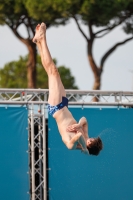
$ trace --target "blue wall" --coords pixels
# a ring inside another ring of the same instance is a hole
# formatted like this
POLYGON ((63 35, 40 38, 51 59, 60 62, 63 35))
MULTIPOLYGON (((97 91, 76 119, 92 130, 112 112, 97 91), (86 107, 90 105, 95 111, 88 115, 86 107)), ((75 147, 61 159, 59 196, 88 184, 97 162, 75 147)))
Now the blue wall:
POLYGON ((89 125, 89 133, 90 137, 100 136, 104 144, 104 148, 101 152, 99 156, 88 156, 81 153, 80 150, 68 150, 63 143, 57 128, 55 120, 50 116, 48 122, 49 129, 48 136, 48 146, 50 149, 48 153, 48 164, 51 169, 48 174, 49 188, 49 200, 86 200, 90 199, 97 200, 133 200, 133 109, 117 108, 83 108, 85 109, 77 108, 70 108, 71 111, 76 119, 79 120, 83 115, 88 119, 89 125))
POLYGON ((28 168, 28 153, 25 152, 28 150, 28 132, 26 129, 28 126, 28 114, 26 108, 20 107, 10 107, 6 108, 4 107, 0 107, 0 200, 28 200, 30 196, 26 193, 29 191, 29 180, 27 172, 29 171, 28 168))

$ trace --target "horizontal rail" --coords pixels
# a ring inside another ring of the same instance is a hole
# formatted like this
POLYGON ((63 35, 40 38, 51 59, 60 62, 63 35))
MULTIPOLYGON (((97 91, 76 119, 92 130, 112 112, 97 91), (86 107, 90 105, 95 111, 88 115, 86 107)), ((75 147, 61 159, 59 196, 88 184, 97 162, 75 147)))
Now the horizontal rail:
MULTIPOLYGON (((103 102, 105 103, 101 102, 69 102, 69 105, 83 105, 81 106, 88 105, 93 105, 97 106, 95 105, 102 106, 133 106, 133 102, 128 103, 127 101, 127 103, 119 102, 103 102)), ((5 101, 1 102, 0 100, 0 105, 26 105, 33 104, 38 105, 42 104, 41 105, 49 103, 46 101, 31 101, 27 102, 23 101, 5 101)))
MULTIPOLYGON (((110 91, 94 90, 66 90, 67 95, 68 94, 72 93, 77 94, 89 94, 87 93, 94 94, 100 94, 98 95, 102 94, 104 95, 117 94, 132 95, 133 95, 133 91, 110 91)), ((48 93, 49 91, 49 89, 13 89, 1 88, 0 91, 0 93, 10 93, 14 92, 15 93, 17 92, 22 93, 20 92, 24 93, 22 92, 30 93, 30 94, 35 92, 38 93, 48 93)))
MULTIPOLYGON (((133 91, 111 91, 91 90, 90 91, 84 90, 66 90, 66 93, 69 100, 69 105, 90 105, 109 106, 133 106, 133 91), (93 99, 96 98, 100 101, 94 103, 93 99)), ((48 98, 49 90, 47 89, 11 89, 3 88, 1 89, 0 90, 0 104, 26 105, 33 104, 47 104, 48 102, 48 98)))

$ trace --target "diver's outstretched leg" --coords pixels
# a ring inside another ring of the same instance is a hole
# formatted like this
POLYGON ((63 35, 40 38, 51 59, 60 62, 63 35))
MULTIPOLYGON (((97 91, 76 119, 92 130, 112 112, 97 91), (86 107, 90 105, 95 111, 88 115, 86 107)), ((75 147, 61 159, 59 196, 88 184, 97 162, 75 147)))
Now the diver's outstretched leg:
POLYGON ((33 39, 34 43, 35 41, 37 45, 40 52, 42 62, 43 66, 45 69, 48 75, 49 81, 49 98, 48 100, 49 104, 54 105, 55 105, 59 104, 62 100, 62 96, 66 96, 66 93, 64 87, 60 78, 60 76, 58 70, 55 65, 53 61, 47 45, 46 38, 46 25, 43 23, 40 24, 42 25, 37 25, 36 29, 36 33, 34 38, 33 39))

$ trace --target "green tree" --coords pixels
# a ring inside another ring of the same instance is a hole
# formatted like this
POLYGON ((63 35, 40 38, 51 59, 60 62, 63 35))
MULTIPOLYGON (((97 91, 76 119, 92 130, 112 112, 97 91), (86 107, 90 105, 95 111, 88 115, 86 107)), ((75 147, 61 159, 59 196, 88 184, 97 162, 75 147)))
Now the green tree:
MULTIPOLYGON (((26 57, 19 57, 21 58, 17 61, 13 61, 8 63, 1 69, 0 70, 0 87, 3 88, 26 88, 27 86, 27 78, 26 76, 27 72, 27 68, 25 67, 28 60, 28 56, 24 56, 26 57)), ((74 76, 72 76, 70 69, 65 67, 66 66, 58 66, 58 70, 60 74, 62 81, 64 85, 65 89, 78 89, 78 88, 75 84, 75 80, 74 76)), ((48 77, 45 71, 42 66, 40 56, 37 56, 37 88, 47 89, 48 87, 48 77)), ((57 61, 54 59, 55 64, 57 65, 57 61)))
POLYGON ((118 42, 107 50, 102 56, 99 64, 97 64, 94 58, 93 45, 96 40, 103 37, 108 34, 120 25, 125 26, 126 30, 129 21, 132 21, 132 16, 133 0, 127 0, 129 1, 121 0, 66 0, 62 0, 46 1, 40 0, 39 3, 35 0, 27 0, 26 3, 27 8, 31 16, 36 19, 41 21, 45 21, 45 17, 47 14, 47 19, 50 21, 46 21, 49 25, 66 24, 70 19, 74 20, 80 32, 86 41, 87 43, 87 50, 89 63, 94 75, 94 81, 93 90, 99 90, 101 85, 101 77, 105 63, 108 57, 120 46, 133 39, 133 35, 124 40, 120 42, 118 42), (88 27, 88 36, 82 28, 82 23, 88 27), (57 13, 57 16, 54 20, 54 16, 51 14, 55 12, 57 13), (94 31, 94 27, 98 27, 97 31, 94 31))
POLYGON ((37 52, 36 50, 36 46, 32 41, 33 36, 35 27, 38 22, 37 20, 33 20, 29 15, 25 6, 23 2, 25 2, 22 0, 5 0, 1 2, 0 3, 0 24, 3 25, 7 25, 18 39, 24 44, 25 44, 27 48, 29 53, 28 58, 27 64, 24 66, 27 67, 28 88, 35 88, 36 86, 36 56, 37 52), (22 24, 25 28, 27 32, 27 37, 22 36, 22 33, 20 33, 19 28, 22 24))
POLYGON ((3 88, 26 88, 27 86, 27 80, 26 76, 27 68, 25 66, 27 61, 27 57, 19 57, 21 58, 17 61, 13 61, 6 64, 5 65, 4 67, 0 69, 0 87, 3 88))

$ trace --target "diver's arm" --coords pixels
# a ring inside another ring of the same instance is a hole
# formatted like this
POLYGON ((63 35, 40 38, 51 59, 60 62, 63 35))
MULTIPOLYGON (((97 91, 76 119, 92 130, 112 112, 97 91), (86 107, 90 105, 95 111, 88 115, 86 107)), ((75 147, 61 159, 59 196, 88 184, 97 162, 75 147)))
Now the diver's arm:
POLYGON ((71 138, 72 139, 68 142, 65 142, 64 140, 64 142, 66 145, 68 149, 73 149, 73 147, 75 143, 75 142, 79 141, 79 140, 82 135, 82 133, 80 132, 76 134, 71 138))
POLYGON ((89 138, 88 131, 88 123, 85 117, 82 117, 79 121, 79 123, 78 123, 81 128, 82 126, 83 132, 83 134, 86 140, 87 139, 89 138))

